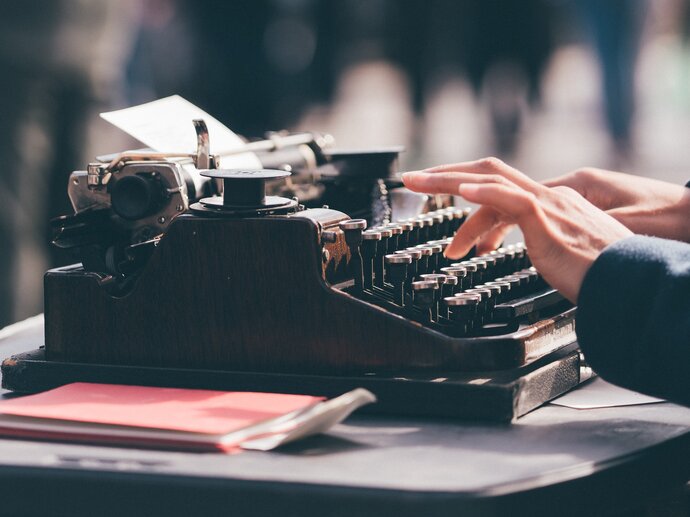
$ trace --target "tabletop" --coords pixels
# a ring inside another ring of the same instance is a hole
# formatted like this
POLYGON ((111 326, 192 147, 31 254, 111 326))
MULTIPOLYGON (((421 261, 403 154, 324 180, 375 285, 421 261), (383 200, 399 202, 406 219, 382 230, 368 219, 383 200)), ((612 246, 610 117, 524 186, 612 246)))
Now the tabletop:
MULTIPOLYGON (((410 418, 355 415, 325 434, 270 452, 243 452, 236 455, 188 453, 0 439, 0 513, 23 515, 340 515, 481 515, 502 514, 559 515, 606 514, 634 508, 642 501, 673 486, 680 487, 690 476, 690 409, 665 403, 583 410, 547 405, 507 425, 410 418)), ((42 319, 37 317, 0 331, 0 354, 3 358, 42 345, 42 319)))

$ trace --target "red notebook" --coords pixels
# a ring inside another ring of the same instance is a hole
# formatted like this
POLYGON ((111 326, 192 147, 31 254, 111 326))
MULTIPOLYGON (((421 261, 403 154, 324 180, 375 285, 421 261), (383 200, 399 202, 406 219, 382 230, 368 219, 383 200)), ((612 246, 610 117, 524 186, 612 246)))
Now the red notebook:
POLYGON ((274 427, 322 401, 322 397, 299 395, 245 392, 236 392, 81 383, 74 383, 38 394, 0 401, 0 434, 20 437, 149 446, 157 447, 210 450, 214 449, 233 450, 245 439, 269 433, 274 427))

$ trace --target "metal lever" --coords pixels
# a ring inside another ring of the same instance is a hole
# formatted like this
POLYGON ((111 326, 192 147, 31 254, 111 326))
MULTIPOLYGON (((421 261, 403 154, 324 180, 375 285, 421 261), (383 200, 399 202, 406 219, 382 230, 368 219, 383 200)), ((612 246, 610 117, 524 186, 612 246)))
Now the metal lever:
POLYGON ((197 146, 196 155, 194 159, 195 165, 197 169, 211 169, 210 158, 210 145, 208 129, 204 119, 194 119, 193 123, 197 138, 197 146))

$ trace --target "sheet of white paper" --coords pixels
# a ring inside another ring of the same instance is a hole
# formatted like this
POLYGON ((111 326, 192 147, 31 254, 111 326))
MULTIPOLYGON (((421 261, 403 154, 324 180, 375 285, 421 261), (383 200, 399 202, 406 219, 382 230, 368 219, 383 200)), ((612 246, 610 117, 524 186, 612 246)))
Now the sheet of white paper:
POLYGON ((578 409, 589 409, 622 406, 657 403, 665 400, 645 395, 616 386, 607 382, 598 377, 552 401, 551 404, 563 406, 578 409))
POLYGON ((192 123, 192 119, 204 119, 208 128, 211 154, 220 156, 221 167, 229 169, 236 168, 261 168, 261 164, 254 153, 226 154, 244 145, 242 139, 227 127, 210 115, 177 94, 148 103, 116 111, 101 113, 101 117, 154 150, 160 152, 194 153, 196 149, 196 134, 192 123))
POLYGON ((267 451, 296 440, 324 432, 345 419, 354 411, 362 406, 376 401, 376 397, 366 389, 358 388, 333 399, 328 400, 299 413, 296 417, 286 422, 281 422, 272 429, 264 431, 262 436, 243 441, 239 446, 244 449, 267 451))

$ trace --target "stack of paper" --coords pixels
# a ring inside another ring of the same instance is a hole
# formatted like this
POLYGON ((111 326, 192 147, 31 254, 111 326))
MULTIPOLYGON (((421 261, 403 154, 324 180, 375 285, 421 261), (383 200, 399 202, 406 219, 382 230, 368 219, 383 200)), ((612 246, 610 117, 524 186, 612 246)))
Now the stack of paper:
POLYGON ((0 435, 29 438, 192 450, 220 450, 231 452, 243 448, 267 450, 302 437, 323 432, 361 406, 376 400, 368 390, 358 389, 329 401, 313 396, 265 393, 235 392, 81 383, 74 383, 42 393, 0 402, 0 435))

